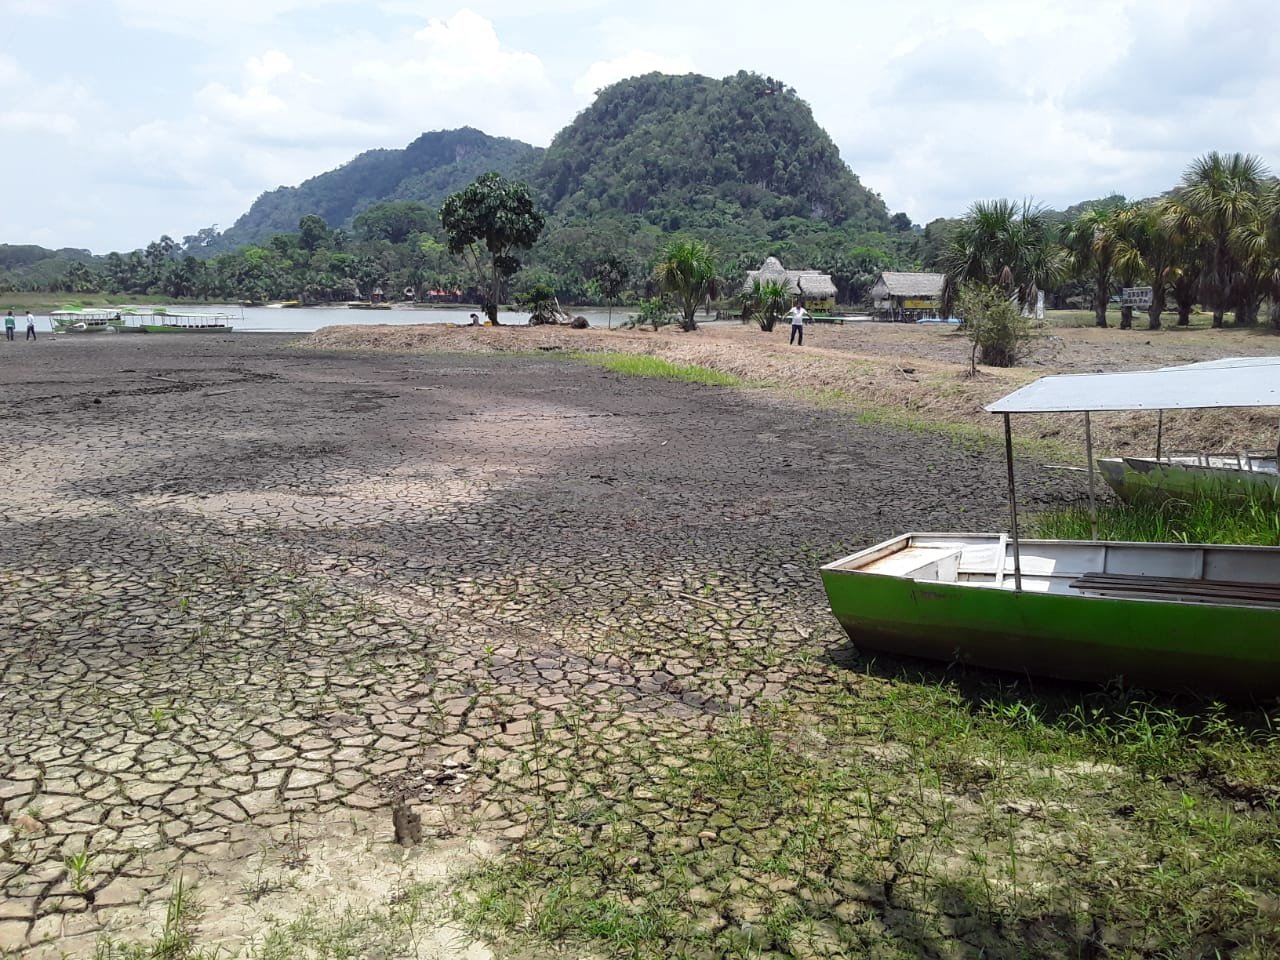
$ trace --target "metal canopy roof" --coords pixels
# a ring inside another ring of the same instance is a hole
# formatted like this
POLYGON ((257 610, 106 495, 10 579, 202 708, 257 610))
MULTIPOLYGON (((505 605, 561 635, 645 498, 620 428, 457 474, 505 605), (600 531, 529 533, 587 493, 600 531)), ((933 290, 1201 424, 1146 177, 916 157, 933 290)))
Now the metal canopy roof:
POLYGON ((1242 357, 1143 371, 1096 374, 1062 375, 1044 377, 988 405, 985 409, 993 413, 1026 413, 1190 409, 1225 407, 1280 407, 1280 357, 1242 357))

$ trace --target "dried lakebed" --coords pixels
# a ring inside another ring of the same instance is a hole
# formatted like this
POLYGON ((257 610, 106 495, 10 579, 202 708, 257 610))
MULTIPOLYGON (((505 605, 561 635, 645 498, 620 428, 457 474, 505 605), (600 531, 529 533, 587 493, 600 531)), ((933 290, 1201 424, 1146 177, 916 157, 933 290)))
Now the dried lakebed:
MULTIPOLYGON (((1205 948, 1263 957, 1275 944, 1275 802, 1265 775, 1180 780, 1142 751, 1122 756, 1051 721, 1048 701, 1021 699, 998 679, 911 675, 857 659, 828 613, 815 567, 840 552, 907 529, 989 528, 1004 518, 1002 461, 938 437, 871 427, 764 392, 631 379, 551 357, 412 356, 301 350, 286 338, 63 338, 0 356, 8 413, 0 471, 0 810, 0 956, 91 956, 106 943, 154 939, 177 898, 195 896, 182 949, 285 958, 303 950, 418 957, 537 953, 545 942, 581 938, 596 955, 735 956, 1198 955, 1205 948), (394 811, 422 843, 395 844, 394 811)), ((1131 708, 1070 688, 1057 695, 1104 720, 1131 708)), ((1062 481, 1025 469, 1029 503, 1057 503, 1062 481)), ((1250 773, 1262 748, 1230 726, 1232 757, 1250 773)), ((1156 725, 1151 749, 1175 755, 1156 725)))

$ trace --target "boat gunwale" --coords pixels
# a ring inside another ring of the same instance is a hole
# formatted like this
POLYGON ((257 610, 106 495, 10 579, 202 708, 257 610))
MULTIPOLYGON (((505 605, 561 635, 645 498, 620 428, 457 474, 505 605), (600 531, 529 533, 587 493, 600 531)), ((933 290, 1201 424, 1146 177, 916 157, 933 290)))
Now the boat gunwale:
MULTIPOLYGON (((914 537, 984 541, 997 546, 1003 537, 998 533, 969 533, 926 531, 913 531, 891 538, 820 567, 820 572, 855 577, 873 577, 921 583, 942 588, 997 590, 1006 593, 1042 596, 1042 592, 1017 590, 1002 584, 988 584, 969 581, 943 581, 864 569, 866 565, 911 547, 914 537), (856 560, 860 561, 863 567, 852 569, 842 566, 856 560)), ((1140 551, 1172 551, 1176 553, 1200 549, 1233 554, 1276 555, 1280 548, 1261 545, 1254 545, 1088 540, 1036 539, 1021 541, 1023 546, 1051 548, 1060 546, 1074 550, 1091 547, 1114 548, 1136 548, 1140 551)), ((1244 604, 1225 598, 1221 600, 1207 599, 1193 601, 1195 606, 1206 607, 1280 609, 1280 604, 1244 604)), ((1134 596, 1105 598, 1129 602, 1188 605, 1193 602, 1179 599, 1134 596)), ((1078 591, 1053 595, 1087 600, 1100 598, 1078 591)), ((1202 578, 1187 578, 1194 582, 1202 578)))

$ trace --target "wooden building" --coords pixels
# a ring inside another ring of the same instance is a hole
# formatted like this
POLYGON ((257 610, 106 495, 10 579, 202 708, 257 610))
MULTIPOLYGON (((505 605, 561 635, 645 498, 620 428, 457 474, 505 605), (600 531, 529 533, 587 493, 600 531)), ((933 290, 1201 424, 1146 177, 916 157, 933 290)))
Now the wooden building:
POLYGON ((925 317, 935 317, 940 309, 944 275, 938 273, 882 272, 870 293, 875 311, 881 318, 898 321, 912 321, 925 317))
POLYGON ((749 291, 756 280, 761 282, 776 281, 783 284, 791 296, 800 298, 808 310, 833 310, 836 302, 837 289, 830 275, 811 270, 786 270, 777 258, 769 256, 759 270, 747 272, 744 290, 749 291))

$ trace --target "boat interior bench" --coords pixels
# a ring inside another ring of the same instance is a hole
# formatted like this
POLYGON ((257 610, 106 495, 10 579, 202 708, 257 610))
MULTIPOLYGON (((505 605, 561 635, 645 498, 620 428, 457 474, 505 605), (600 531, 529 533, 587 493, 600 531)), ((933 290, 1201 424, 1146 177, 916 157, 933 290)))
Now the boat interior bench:
POLYGON ((1280 606, 1280 584, 1214 580, 1092 572, 1071 581, 1069 586, 1083 593, 1092 595, 1200 602, 1220 602, 1264 606, 1280 606))

